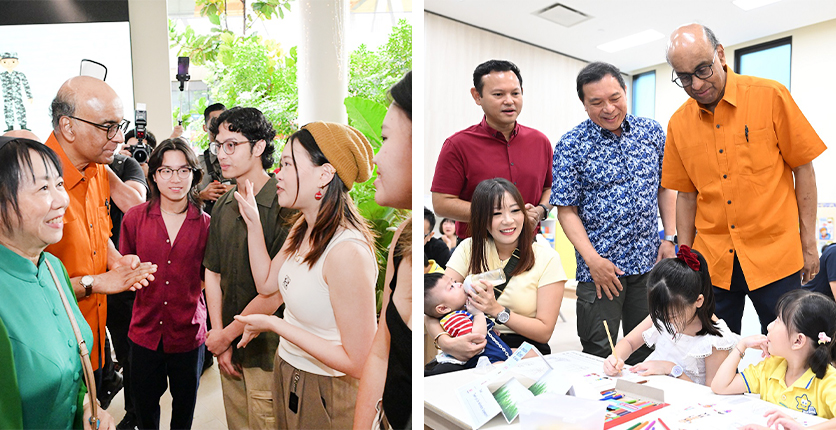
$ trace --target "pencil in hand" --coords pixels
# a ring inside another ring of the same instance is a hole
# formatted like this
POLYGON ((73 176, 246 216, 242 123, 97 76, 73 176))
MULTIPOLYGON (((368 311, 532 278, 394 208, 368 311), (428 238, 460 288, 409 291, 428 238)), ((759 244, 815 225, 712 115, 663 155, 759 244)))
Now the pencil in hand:
MULTIPOLYGON (((609 330, 607 321, 603 319, 603 322, 612 351, 612 355, 615 359, 615 363, 611 363, 615 372, 612 376, 616 375, 622 371, 618 364, 620 360, 616 353, 613 341, 612 340, 611 334, 609 330)), ((605 365, 605 371, 607 370, 605 365)))

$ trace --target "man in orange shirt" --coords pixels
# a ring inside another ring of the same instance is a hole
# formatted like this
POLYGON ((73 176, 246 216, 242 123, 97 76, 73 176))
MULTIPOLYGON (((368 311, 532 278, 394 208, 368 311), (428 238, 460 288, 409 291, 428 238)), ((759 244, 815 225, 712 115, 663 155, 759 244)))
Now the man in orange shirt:
POLYGON ((666 57, 673 70, 673 82, 682 87, 691 98, 674 113, 669 122, 662 173, 662 187, 679 190, 677 201, 677 230, 680 244, 692 246, 702 252, 708 263, 716 299, 716 315, 725 320, 732 331, 739 333, 745 296, 749 296, 758 314, 764 335, 769 323, 775 319, 774 308, 779 297, 815 276, 819 268, 814 229, 817 203, 817 192, 812 161, 827 148, 799 109, 786 88, 775 81, 736 74, 726 66, 724 49, 711 30, 701 25, 691 24, 679 28, 671 35, 666 57))
POLYGON ((67 270, 78 300, 79 308, 93 331, 94 343, 90 348, 91 361, 96 371, 96 382, 100 383, 107 308, 106 295, 147 286, 157 268, 149 263, 141 263, 136 255, 121 255, 110 240, 109 198, 112 186, 117 191, 126 185, 114 175, 109 175, 107 165, 112 162, 117 145, 124 141, 124 131, 128 122, 124 120, 121 100, 105 82, 95 78, 80 76, 68 80, 62 85, 51 105, 53 132, 45 143, 58 154, 64 167, 64 185, 70 197, 70 204, 66 211, 62 240, 45 249, 61 259, 67 270))

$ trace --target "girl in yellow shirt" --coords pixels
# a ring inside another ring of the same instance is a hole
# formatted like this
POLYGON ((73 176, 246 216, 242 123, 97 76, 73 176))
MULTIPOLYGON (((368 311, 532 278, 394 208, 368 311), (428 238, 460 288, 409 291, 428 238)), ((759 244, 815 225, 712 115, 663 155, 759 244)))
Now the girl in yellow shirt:
MULTIPOLYGON (((755 335, 741 339, 720 367, 710 385, 714 393, 722 394, 760 393, 761 399, 808 414, 825 418, 830 420, 809 428, 824 429, 836 429, 836 370, 830 364, 836 357, 833 340, 836 336, 836 302, 821 294, 799 289, 783 294, 776 306, 776 318, 768 327, 767 336, 755 335), (751 365, 738 374, 737 367, 747 348, 760 349, 765 359, 759 363, 751 365)), ((766 413, 768 428, 778 428, 779 423, 786 430, 804 428, 785 413, 777 410, 766 413)), ((751 425, 744 428, 759 429, 767 427, 751 425)))

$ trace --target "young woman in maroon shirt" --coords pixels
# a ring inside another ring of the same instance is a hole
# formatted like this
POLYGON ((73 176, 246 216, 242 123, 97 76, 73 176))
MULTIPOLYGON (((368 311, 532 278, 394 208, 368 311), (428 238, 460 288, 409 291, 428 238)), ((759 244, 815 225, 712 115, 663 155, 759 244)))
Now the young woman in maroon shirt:
POLYGON ((202 294, 202 262, 208 236, 209 216, 202 211, 197 188, 202 175, 193 152, 182 138, 164 140, 149 156, 148 182, 151 193, 151 201, 132 208, 122 220, 120 249, 159 266, 154 281, 136 295, 129 332, 132 390, 140 429, 158 429, 160 417, 159 400, 169 384, 172 397, 171 428, 186 429, 192 426, 206 335, 206 307, 202 294))

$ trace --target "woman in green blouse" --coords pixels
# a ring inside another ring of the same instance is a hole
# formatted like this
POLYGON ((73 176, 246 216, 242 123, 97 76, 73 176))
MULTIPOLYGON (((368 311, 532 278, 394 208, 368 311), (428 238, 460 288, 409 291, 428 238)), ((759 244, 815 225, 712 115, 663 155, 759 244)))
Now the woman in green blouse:
MULTIPOLYGON (((20 402, 19 411, 3 411, 21 417, 22 428, 58 429, 89 427, 90 406, 80 402, 85 391, 79 348, 68 316, 47 265, 47 260, 55 270, 86 344, 92 345, 92 332, 79 310, 64 266, 57 258, 42 251, 50 244, 58 242, 62 237, 65 211, 70 199, 64 188, 61 164, 58 157, 51 149, 33 140, 0 137, 0 298, 0 317, 6 329, 0 343, 11 346, 10 352, 16 379, 16 389, 20 402)), ((100 429, 114 429, 113 418, 106 412, 99 410, 100 429)), ((9 348, 0 348, 0 363, 8 363, 9 348)), ((16 397, 12 387, 3 387, 3 398, 16 397)))

